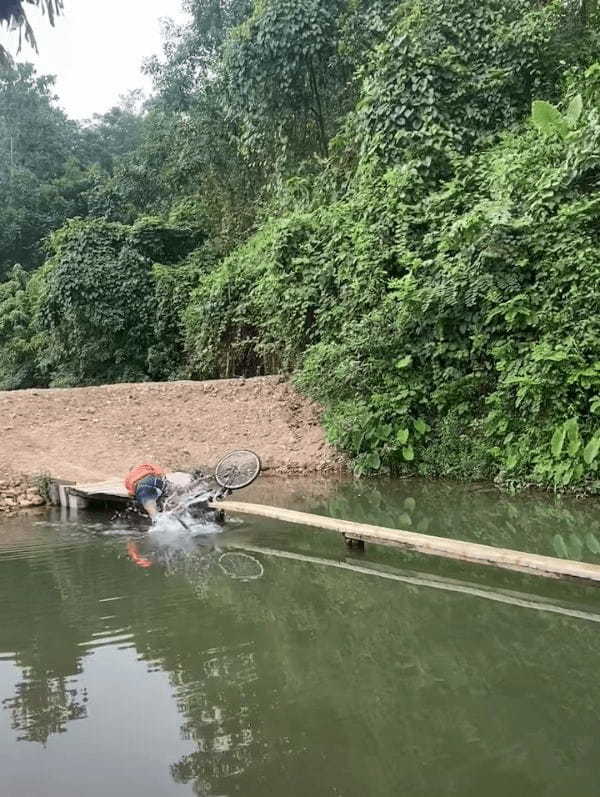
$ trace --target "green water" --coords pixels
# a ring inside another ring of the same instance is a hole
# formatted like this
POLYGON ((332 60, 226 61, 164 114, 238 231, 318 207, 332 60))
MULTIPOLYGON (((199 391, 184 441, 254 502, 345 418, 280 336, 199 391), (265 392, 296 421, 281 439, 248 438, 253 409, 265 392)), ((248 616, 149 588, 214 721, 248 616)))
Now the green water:
MULTIPOLYGON (((139 539, 125 523, 101 514, 80 514, 77 519, 58 512, 0 521, 0 794, 7 797, 90 797, 98 795, 291 795, 483 795, 494 797, 597 795, 600 634, 600 589, 537 579, 371 547, 364 553, 347 551, 337 535, 251 519, 228 525, 223 533, 194 541, 185 538, 139 539)), ((262 479, 243 499, 552 554, 559 534, 568 549, 593 562, 600 511, 599 503, 555 502, 540 496, 507 497, 492 490, 409 482, 362 484, 262 479)))

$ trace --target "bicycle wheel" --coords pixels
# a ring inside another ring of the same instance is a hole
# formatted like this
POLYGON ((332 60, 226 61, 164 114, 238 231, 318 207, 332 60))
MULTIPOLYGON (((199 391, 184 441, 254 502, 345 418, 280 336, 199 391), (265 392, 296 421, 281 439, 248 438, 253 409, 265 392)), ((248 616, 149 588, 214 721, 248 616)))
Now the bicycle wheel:
POLYGON ((259 475, 261 468, 261 461, 257 454, 252 451, 246 450, 241 450, 228 453, 217 465, 215 469, 215 478, 218 484, 225 489, 236 490, 249 486, 259 475))

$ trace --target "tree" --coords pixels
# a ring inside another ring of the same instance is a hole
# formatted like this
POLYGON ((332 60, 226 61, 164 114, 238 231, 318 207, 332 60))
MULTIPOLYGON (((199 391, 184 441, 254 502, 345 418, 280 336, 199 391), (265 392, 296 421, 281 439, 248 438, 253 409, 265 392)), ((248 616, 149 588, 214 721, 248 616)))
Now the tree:
POLYGON ((176 111, 185 111, 190 109, 203 89, 217 77, 222 49, 230 31, 243 22, 252 13, 252 0, 184 0, 183 6, 192 18, 188 25, 176 25, 170 22, 165 25, 163 49, 165 60, 161 61, 156 57, 148 59, 145 66, 147 73, 153 77, 155 86, 159 93, 161 106, 176 111))
POLYGON ((92 119, 84 123, 81 133, 81 148, 78 154, 83 163, 96 164, 109 174, 113 172, 119 161, 137 149, 142 141, 144 125, 144 115, 135 111, 135 97, 127 98, 119 105, 115 106, 103 114, 95 114, 92 119))
POLYGON ((78 130, 76 123, 68 119, 64 112, 55 106, 54 77, 38 75, 32 64, 18 64, 0 68, 0 173, 4 178, 10 171, 26 168, 40 178, 50 179, 60 175, 68 158, 74 154, 78 130))
POLYGON ((39 76, 31 64, 13 64, 0 68, 0 279, 13 264, 20 263, 29 271, 42 263, 44 238, 71 217, 92 215, 104 215, 105 205, 99 198, 105 185, 118 165, 140 142, 144 122, 142 114, 136 114, 129 100, 83 126, 71 120, 55 104, 54 77, 39 76))
POLYGON ((5 269, 18 262, 30 269, 42 263, 41 243, 44 236, 67 218, 70 210, 56 181, 64 179, 68 162, 75 157, 79 132, 77 125, 69 120, 62 111, 54 106, 53 78, 37 75, 31 64, 0 67, 0 279, 5 269))
MULTIPOLYGON (((63 11, 63 0, 0 0, 0 26, 17 27, 20 31, 18 52, 21 48, 23 33, 26 41, 37 51, 37 45, 34 33, 25 12, 24 2, 40 7, 48 16, 51 25, 54 25, 55 17, 63 11)), ((11 60, 7 51, 0 45, 0 64, 6 65, 11 60)))
POLYGON ((293 0, 268 0, 256 4, 253 16, 236 29, 228 41, 225 59, 230 101, 233 111, 239 113, 243 126, 242 141, 245 153, 271 160, 275 150, 287 150, 286 154, 294 160, 315 153, 325 156, 329 139, 335 129, 338 117, 346 110, 344 99, 352 74, 351 66, 338 52, 338 23, 345 6, 344 0, 312 0, 299 4, 293 0))

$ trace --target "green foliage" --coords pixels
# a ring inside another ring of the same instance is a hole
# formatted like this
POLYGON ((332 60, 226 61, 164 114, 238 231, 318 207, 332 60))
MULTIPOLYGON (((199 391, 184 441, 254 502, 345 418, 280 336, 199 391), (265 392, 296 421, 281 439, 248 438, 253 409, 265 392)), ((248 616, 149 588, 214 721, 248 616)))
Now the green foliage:
POLYGON ((199 95, 219 70, 221 52, 230 32, 248 18, 252 11, 253 0, 186 0, 186 10, 191 14, 192 22, 187 26, 168 25, 163 41, 164 59, 153 57, 146 62, 146 70, 153 78, 160 95, 160 102, 171 111, 190 111, 196 106, 199 95))
POLYGON ((291 0, 254 0, 252 14, 230 34, 225 43, 223 64, 229 113, 237 118, 239 126, 239 144, 244 160, 265 172, 267 179, 273 172, 287 174, 301 162, 314 156, 327 157, 330 139, 340 130, 340 119, 351 110, 356 100, 358 86, 353 76, 372 46, 381 38, 388 16, 396 4, 388 0, 306 0, 302 4, 291 0))
POLYGON ((583 101, 581 95, 579 94, 572 99, 567 108, 566 112, 563 115, 558 108, 548 102, 536 100, 532 105, 532 120, 536 128, 546 136, 557 135, 565 139, 576 126, 581 116, 583 108, 583 101))
POLYGON ((196 287, 202 273, 198 270, 197 255, 195 261, 173 266, 155 265, 153 270, 154 286, 154 324, 147 359, 149 375, 156 380, 186 378, 188 374, 185 347, 185 337, 184 314, 189 302, 191 293, 196 287))
MULTIPOLYGON (((200 233, 152 218, 143 218, 131 227, 101 220, 91 221, 74 220, 52 235, 50 243, 52 258, 29 278, 22 268, 15 267, 9 280, 0 284, 0 388, 7 389, 49 385, 63 386, 168 378, 183 374, 184 341, 182 316, 192 289, 198 281, 197 263, 180 265, 190 248, 198 243, 200 233), (159 258, 173 265, 154 265, 159 258)), ((214 263, 214 255, 205 247, 205 262, 214 263)))
MULTIPOLYGON (((44 14, 47 14, 50 24, 54 25, 55 17, 63 12, 63 0, 4 0, 0 5, 0 29, 5 25, 9 28, 19 28, 19 52, 21 48, 23 35, 29 45, 37 51, 37 45, 35 35, 32 27, 25 12, 26 4, 34 5, 40 8, 44 14)), ((0 66, 10 66, 12 62, 11 56, 5 48, 0 45, 0 66)))
MULTIPOLYGON (((534 96, 552 96, 566 62, 575 64, 586 57, 573 47, 573 37, 568 36, 571 19, 564 4, 557 2, 539 4, 526 0, 474 3, 469 0, 424 0, 399 4, 396 24, 390 28, 384 41, 375 51, 367 68, 356 120, 356 136, 364 151, 377 153, 391 164, 403 158, 414 158, 429 181, 446 177, 450 172, 453 153, 465 153, 486 142, 489 135, 506 129, 520 121, 534 96)), ((578 45, 582 49, 584 36, 579 36, 578 45)))
POLYGON ((202 243, 204 236, 202 229, 167 224, 158 217, 139 217, 132 226, 129 235, 129 243, 144 257, 164 263, 171 264, 179 262, 202 243))
POLYGON ((67 216, 70 204, 62 194, 58 180, 64 176, 66 165, 71 155, 71 145, 76 128, 52 103, 53 79, 46 77, 37 77, 31 65, 19 65, 15 67, 0 67, 0 278, 15 262, 21 262, 26 268, 41 264, 40 239, 53 228, 62 224, 67 216))
POLYGON ((41 497, 45 500, 47 504, 51 504, 51 495, 53 487, 55 484, 55 480, 49 472, 41 472, 43 473, 34 474, 31 479, 31 483, 36 487, 41 497))
MULTIPOLYGON (((352 456, 357 473, 400 472, 598 492, 600 485, 599 215, 600 155, 600 65, 592 64, 598 45, 595 4, 499 0, 313 0, 303 3, 268 0, 189 0, 193 23, 168 32, 165 63, 148 63, 160 92, 143 117, 124 107, 82 129, 69 123, 51 106, 50 85, 21 72, 0 85, 0 110, 31 91, 34 111, 4 122, 19 136, 18 159, 0 186, 0 267, 39 262, 43 236, 71 219, 50 237, 50 261, 30 279, 18 268, 0 288, 0 379, 5 386, 292 373, 298 386, 325 406, 324 423, 330 440, 352 456), (43 136, 27 132, 37 118, 46 125, 43 136)), ((591 543, 564 539, 566 552, 591 543)))
MULTIPOLYGON (((0 67, 0 278, 18 261, 29 271, 41 264, 44 256, 44 240, 49 233, 63 225, 68 218, 93 214, 98 208, 99 186, 120 160, 137 145, 140 135, 141 117, 124 108, 115 108, 84 127, 68 119, 54 103, 54 79, 47 76, 38 76, 31 65, 0 67)), ((105 211, 105 202, 100 213, 105 211)))
MULTIPOLYGON (((490 478, 564 488, 584 484, 595 490, 600 435, 598 425, 600 363, 598 317, 599 254, 595 234, 597 203, 593 193, 598 166, 600 121, 592 101, 585 107, 577 100, 566 104, 573 126, 566 137, 548 135, 526 127, 477 154, 453 157, 453 175, 436 190, 414 199, 418 174, 410 163, 385 171, 362 166, 344 200, 268 222, 254 238, 201 280, 187 312, 188 346, 199 374, 213 376, 294 369, 299 386, 328 407, 324 420, 331 441, 353 455, 358 473, 383 468, 465 478, 490 478)), ((579 82, 582 97, 594 95, 595 69, 579 82)))
POLYGON ((73 220, 52 235, 50 242, 52 258, 29 279, 21 267, 14 268, 10 281, 0 284, 0 386, 10 389, 38 385, 65 386, 143 380, 149 377, 168 378, 178 372, 177 352, 183 351, 183 337, 179 318, 195 281, 195 269, 153 265, 157 255, 173 264, 182 260, 197 239, 188 229, 175 227, 153 218, 144 218, 131 227, 101 220, 91 221, 73 220))
POLYGON ((298 212, 268 223, 253 239, 237 250, 203 278, 193 295, 187 313, 188 348, 192 356, 194 371, 198 376, 216 376, 295 369, 305 349, 332 330, 338 328, 349 314, 359 317, 371 309, 383 290, 388 278, 389 252, 381 247, 387 219, 380 219, 372 227, 368 220, 356 222, 359 205, 351 202, 335 204, 313 213, 298 212))
POLYGON ((6 282, 0 284, 0 389, 16 389, 47 385, 43 362, 45 340, 38 323, 39 307, 45 292, 45 276, 47 269, 39 269, 30 279, 21 266, 15 266, 6 282))
POLYGON ((456 162, 457 176, 415 208, 405 210, 420 223, 421 239, 407 238, 412 222, 399 225, 403 238, 402 255, 414 264, 385 297, 380 308, 356 332, 347 324, 338 359, 355 360, 361 349, 371 361, 387 359, 388 375, 381 369, 371 387, 370 412, 379 419, 380 390, 386 390, 387 420, 394 422, 392 408, 399 395, 406 395, 408 412, 423 407, 437 435, 447 435, 447 417, 454 417, 457 441, 465 436, 481 440, 486 453, 473 460, 474 472, 490 468, 508 478, 562 487, 585 483, 595 490, 598 422, 594 421, 600 369, 596 305, 598 301, 597 245, 594 232, 595 200, 588 192, 598 166, 588 153, 595 150, 599 130, 597 112, 591 107, 579 129, 558 140, 539 138, 528 132, 508 138, 478 157, 456 162), (394 352, 402 355, 402 372, 409 385, 390 376, 394 352), (389 355, 385 359, 378 354, 384 335, 389 355), (561 416, 573 419, 556 427, 561 416))
POLYGON ((324 157, 327 153, 327 145, 340 103, 339 98, 349 77, 342 60, 337 57, 337 22, 345 0, 307 0, 302 4, 289 0, 264 0, 255 3, 254 14, 231 36, 226 52, 225 68, 228 74, 229 98, 234 110, 239 110, 243 125, 242 146, 253 159, 261 154, 271 160, 275 151, 287 157, 288 146, 295 156, 318 152, 324 157))
POLYGON ((81 127, 78 145, 78 154, 83 162, 97 165, 106 174, 111 174, 120 161, 125 158, 140 145, 144 132, 144 117, 135 111, 140 102, 139 92, 134 91, 124 97, 121 104, 112 108, 104 114, 97 114, 81 127))
POLYGON ((51 384, 59 386, 119 381, 136 381, 145 377, 145 356, 149 343, 153 289, 150 264, 132 245, 126 227, 102 221, 88 222, 71 221, 51 238, 52 268, 48 276, 47 296, 41 308, 42 324, 48 335, 48 366, 53 375, 51 384))

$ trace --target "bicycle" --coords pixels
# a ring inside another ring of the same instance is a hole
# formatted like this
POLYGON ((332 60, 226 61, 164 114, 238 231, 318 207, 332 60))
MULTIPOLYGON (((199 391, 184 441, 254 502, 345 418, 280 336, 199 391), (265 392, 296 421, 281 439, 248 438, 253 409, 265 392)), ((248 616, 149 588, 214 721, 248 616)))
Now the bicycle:
POLYGON ((171 491, 165 498, 159 518, 165 516, 172 516, 188 531, 192 531, 180 515, 200 510, 205 515, 212 511, 216 512, 215 520, 223 523, 224 513, 210 505, 217 501, 222 500, 234 492, 250 486, 259 476, 262 466, 259 456, 251 450, 236 450, 228 453, 216 465, 213 476, 219 488, 211 490, 207 476, 197 477, 184 487, 171 491))

